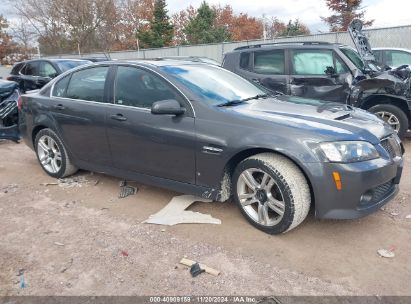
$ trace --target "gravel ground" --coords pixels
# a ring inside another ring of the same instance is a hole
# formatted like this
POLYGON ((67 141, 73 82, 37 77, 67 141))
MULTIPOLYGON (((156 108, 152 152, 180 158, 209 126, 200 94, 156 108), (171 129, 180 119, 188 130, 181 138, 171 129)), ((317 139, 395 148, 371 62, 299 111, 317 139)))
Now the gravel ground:
MULTIPOLYGON (((410 295, 409 280, 411 272, 411 220, 405 218, 411 211, 410 157, 407 158, 400 193, 385 209, 362 219, 350 221, 319 221, 310 216, 299 228, 280 236, 269 236, 251 227, 232 203, 195 203, 190 210, 207 213, 222 220, 222 225, 182 225, 167 227, 140 223, 145 219, 162 208, 176 193, 157 188, 135 184, 140 189, 136 195, 119 200, 119 179, 103 175, 82 171, 75 176, 80 182, 76 184, 44 185, 57 182, 42 171, 33 152, 23 144, 0 141, 0 296, 11 295, 183 295, 233 295, 237 294, 266 295, 410 295), (218 278, 205 273, 192 279, 187 268, 177 263, 185 256, 222 271, 218 278), (378 257, 376 250, 389 247, 393 248, 396 255, 392 260, 378 257), (22 289, 22 278, 26 284, 22 289)), ((406 148, 411 149, 411 142, 406 142, 406 148)))

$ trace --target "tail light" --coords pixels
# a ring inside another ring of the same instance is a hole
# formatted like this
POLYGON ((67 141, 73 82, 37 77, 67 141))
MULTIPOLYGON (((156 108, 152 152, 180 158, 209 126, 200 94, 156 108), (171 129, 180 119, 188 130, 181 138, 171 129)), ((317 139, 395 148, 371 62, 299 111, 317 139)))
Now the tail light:
POLYGON ((18 110, 21 111, 22 109, 22 104, 23 101, 22 98, 21 94, 18 98, 18 103, 17 101, 18 106, 18 110))

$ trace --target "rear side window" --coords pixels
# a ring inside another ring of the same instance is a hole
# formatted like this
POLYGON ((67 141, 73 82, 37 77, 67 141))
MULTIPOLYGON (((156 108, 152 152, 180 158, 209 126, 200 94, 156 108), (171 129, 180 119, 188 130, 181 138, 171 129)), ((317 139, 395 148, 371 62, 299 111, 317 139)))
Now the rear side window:
POLYGON ((105 82, 107 75, 109 67, 104 66, 102 67, 96 67, 78 71, 73 73, 67 88, 66 97, 72 99, 78 99, 83 100, 100 102, 104 102, 104 92, 105 82))
POLYGON ((260 74, 285 74, 285 58, 283 50, 273 50, 269 51, 254 52, 254 72, 260 74))
POLYGON ((117 72, 115 87, 115 103, 117 104, 131 106, 141 108, 151 108, 152 104, 157 101, 171 99, 178 100, 180 104, 184 105, 182 98, 171 85, 166 82, 165 80, 150 72, 133 67, 123 66, 119 66, 117 72))
POLYGON ((24 64, 25 63, 17 63, 19 64, 15 64, 10 74, 13 75, 18 75, 24 64))
POLYGON ((71 75, 68 75, 56 82, 53 89, 52 96, 59 97, 66 97, 66 92, 67 86, 69 82, 70 78, 71 75))
POLYGON ((246 53, 241 53, 240 58, 240 68, 245 69, 249 69, 250 59, 250 53, 244 52, 246 53))
POLYGON ((38 76, 39 74, 39 62, 35 61, 37 62, 31 62, 27 63, 23 69, 21 71, 22 74, 29 76, 38 76))

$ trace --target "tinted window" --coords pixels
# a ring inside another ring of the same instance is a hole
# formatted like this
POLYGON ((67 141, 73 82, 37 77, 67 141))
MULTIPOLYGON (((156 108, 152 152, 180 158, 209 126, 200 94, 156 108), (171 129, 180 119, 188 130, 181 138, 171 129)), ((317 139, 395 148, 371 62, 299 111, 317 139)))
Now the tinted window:
POLYGON ((362 60, 356 51, 350 48, 340 48, 340 49, 350 60, 355 66, 361 70, 365 69, 364 68, 364 64, 362 60))
POLYGON ((386 53, 386 64, 390 66, 397 67, 406 64, 411 64, 411 53, 408 53, 403 51, 391 50, 387 50, 386 53))
POLYGON ((349 73, 350 72, 348 68, 344 62, 338 57, 334 54, 335 62, 335 67, 334 67, 337 74, 349 73))
POLYGON ((243 69, 247 69, 249 68, 250 54, 251 53, 241 53, 240 58, 240 67, 243 69))
POLYGON ((227 70, 211 65, 190 65, 161 66, 160 68, 171 77, 172 77, 188 89, 211 105, 218 105, 230 101, 239 100, 252 97, 259 94, 267 94, 265 92, 250 82, 239 76, 227 70))
POLYGON ((372 50, 373 53, 375 57, 376 61, 381 62, 382 62, 382 51, 380 50, 372 50))
POLYGON ((78 71, 73 73, 67 89, 66 97, 73 99, 79 99, 100 102, 104 102, 104 90, 105 82, 107 74, 109 67, 96 67, 78 71))
POLYGON ((21 73, 25 75, 32 76, 30 75, 38 76, 39 72, 39 64, 36 60, 36 62, 31 62, 27 63, 23 69, 22 69, 21 73))
POLYGON ((57 66, 59 67, 62 72, 64 72, 73 68, 76 67, 87 64, 92 63, 91 61, 87 60, 60 60, 56 61, 57 66))
POLYGON ((271 51, 255 52, 254 55, 254 72, 261 74, 285 74, 285 65, 284 50, 275 50, 271 51))
POLYGON ((70 75, 68 75, 63 78, 55 83, 53 90, 52 95, 58 97, 66 97, 66 89, 70 79, 70 75))
POLYGON ((115 87, 115 102, 118 104, 143 108, 151 108, 152 104, 157 101, 171 99, 177 100, 182 104, 184 104, 181 97, 165 80, 150 72, 133 67, 119 66, 117 72, 115 87))
POLYGON ((14 65, 11 72, 12 75, 18 75, 24 64, 25 63, 18 63, 14 65))
POLYGON ((45 77, 49 77, 52 78, 56 77, 58 73, 57 72, 55 68, 48 62, 41 62, 40 67, 39 76, 45 77))

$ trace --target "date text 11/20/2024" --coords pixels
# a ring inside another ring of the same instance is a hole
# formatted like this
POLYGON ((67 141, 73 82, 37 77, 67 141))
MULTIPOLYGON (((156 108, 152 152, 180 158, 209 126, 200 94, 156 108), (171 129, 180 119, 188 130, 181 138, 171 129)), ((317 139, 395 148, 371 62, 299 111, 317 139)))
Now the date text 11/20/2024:
POLYGON ((258 303, 258 297, 240 296, 182 296, 156 296, 149 299, 150 303, 258 303))

